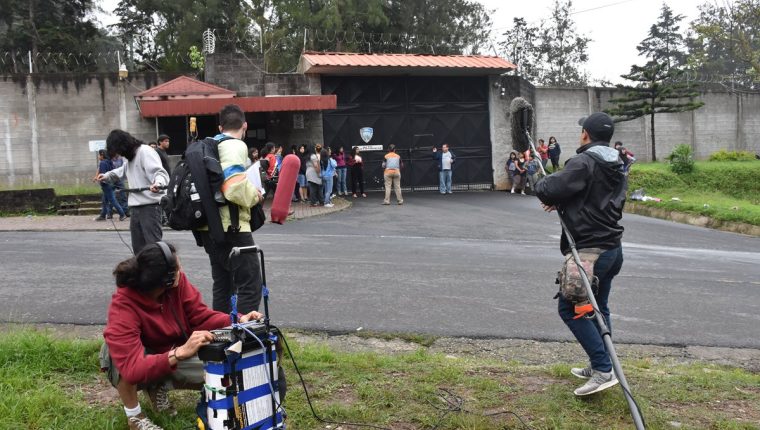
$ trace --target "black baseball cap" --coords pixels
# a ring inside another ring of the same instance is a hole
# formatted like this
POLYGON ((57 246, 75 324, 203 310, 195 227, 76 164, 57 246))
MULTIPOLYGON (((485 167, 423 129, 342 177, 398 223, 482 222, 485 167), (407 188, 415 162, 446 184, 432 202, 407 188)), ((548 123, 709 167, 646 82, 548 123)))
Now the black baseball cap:
POLYGON ((587 131, 592 140, 599 141, 610 142, 611 139, 614 133, 614 121, 610 116, 602 112, 597 112, 585 117, 579 119, 578 123, 583 129, 587 131))

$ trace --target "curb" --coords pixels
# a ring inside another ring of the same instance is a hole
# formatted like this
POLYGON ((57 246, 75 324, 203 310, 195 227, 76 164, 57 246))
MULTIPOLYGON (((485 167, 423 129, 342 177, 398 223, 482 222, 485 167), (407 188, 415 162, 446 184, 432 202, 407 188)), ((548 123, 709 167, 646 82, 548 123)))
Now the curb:
MULTIPOLYGON (((65 232, 88 231, 114 231, 114 224, 107 221, 95 222, 92 215, 49 215, 37 216, 29 215, 16 217, 0 217, 0 232, 65 232)), ((332 202, 336 205, 332 208, 326 208, 322 206, 314 208, 297 203, 290 205, 295 214, 288 216, 288 221, 294 221, 336 213, 352 207, 352 202, 342 198, 335 198, 332 202)), ((116 229, 129 231, 129 222, 114 220, 116 229)), ((271 223, 269 214, 271 202, 268 200, 264 209, 267 214, 267 224, 271 223)), ((174 231, 164 226, 163 231, 174 231)))
POLYGON ((625 212, 661 219, 702 227, 758 237, 760 237, 760 226, 750 224, 735 222, 718 220, 707 216, 674 211, 635 203, 628 201, 625 206, 625 212))

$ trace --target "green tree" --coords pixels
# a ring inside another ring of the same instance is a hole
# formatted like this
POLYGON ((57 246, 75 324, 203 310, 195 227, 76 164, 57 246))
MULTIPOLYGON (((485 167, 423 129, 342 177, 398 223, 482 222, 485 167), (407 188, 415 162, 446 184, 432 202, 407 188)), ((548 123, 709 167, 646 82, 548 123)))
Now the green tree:
POLYGON ((504 38, 500 43, 503 54, 518 62, 519 73, 527 79, 538 85, 557 86, 580 86, 588 84, 588 74, 582 70, 582 65, 588 61, 587 47, 591 39, 577 33, 575 23, 571 16, 572 0, 563 1, 555 0, 551 16, 541 21, 538 27, 529 24, 522 18, 515 18, 513 27, 503 34, 504 38))
POLYGON ((255 43, 248 30, 251 20, 246 8, 240 0, 178 0, 163 2, 151 0, 121 0, 115 11, 120 20, 115 26, 117 33, 125 42, 132 61, 140 68, 170 70, 184 70, 189 68, 190 60, 187 54, 192 46, 202 46, 202 34, 205 29, 224 29, 223 37, 217 39, 217 49, 234 51, 238 46, 251 51, 255 43))
POLYGON ((391 0, 386 2, 385 13, 389 19, 388 32, 401 35, 405 34, 414 35, 417 39, 401 38, 399 42, 394 44, 392 40, 387 45, 390 52, 398 52, 446 54, 478 53, 490 46, 491 11, 487 10, 481 3, 473 0, 441 0, 437 1, 419 0, 391 0))
POLYGON ((730 77, 731 83, 747 81, 749 86, 757 89, 760 85, 760 14, 760 0, 736 0, 724 2, 720 4, 709 2, 699 6, 700 15, 691 23, 691 34, 688 40, 689 52, 689 63, 693 69, 705 75, 716 75, 730 77))
MULTIPOLYGON (((26 60, 27 50, 32 52, 35 71, 51 72, 55 71, 92 70, 97 66, 94 55, 86 56, 105 46, 113 46, 114 41, 108 39, 105 33, 90 16, 96 4, 93 0, 70 0, 66 1, 46 0, 0 0, 0 51, 10 52, 11 57, 26 60), (63 60, 77 57, 77 62, 72 61, 71 65, 65 65, 63 60)), ((28 71, 15 62, 9 72, 22 73, 28 71)))
POLYGON ((591 39, 577 34, 574 21, 571 16, 572 0, 563 1, 555 0, 551 17, 542 23, 541 28, 542 35, 538 50, 542 63, 537 81, 544 85, 561 86, 586 85, 588 81, 588 75, 581 69, 581 65, 588 61, 587 47, 591 39))
POLYGON ((656 149, 655 115, 659 113, 672 113, 690 111, 703 106, 703 102, 694 100, 698 95, 695 84, 686 82, 683 78, 685 72, 675 64, 680 60, 683 48, 675 34, 678 30, 678 23, 683 17, 673 15, 667 5, 663 5, 662 12, 657 23, 650 28, 649 36, 637 47, 639 53, 648 57, 648 62, 643 66, 632 65, 630 74, 622 75, 625 80, 633 81, 635 85, 618 85, 617 87, 626 92, 624 97, 609 100, 617 107, 605 111, 615 117, 615 121, 627 121, 649 115, 651 131, 651 149, 653 162, 657 160, 656 149))
POLYGON ((660 16, 657 23, 651 26, 648 37, 643 40, 637 47, 639 54, 644 56, 656 62, 664 65, 667 71, 673 68, 680 68, 685 65, 687 56, 685 48, 684 38, 680 31, 680 23, 684 17, 683 15, 674 15, 672 10, 667 4, 663 3, 660 16))
POLYGON ((537 43, 540 32, 539 26, 529 25, 523 17, 515 17, 513 20, 513 27, 502 34, 503 38, 500 44, 501 52, 517 66, 515 73, 528 79, 535 81, 538 75, 537 65, 539 58, 537 43))

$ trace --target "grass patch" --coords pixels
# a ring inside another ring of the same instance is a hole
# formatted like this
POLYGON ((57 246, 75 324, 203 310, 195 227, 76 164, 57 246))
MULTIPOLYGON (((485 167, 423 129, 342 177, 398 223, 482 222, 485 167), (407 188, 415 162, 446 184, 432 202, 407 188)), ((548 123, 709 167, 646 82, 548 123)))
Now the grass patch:
POLYGON ((36 184, 31 183, 9 187, 11 186, 0 186, 0 191, 19 190, 27 190, 51 188, 55 189, 55 193, 57 197, 66 196, 101 194, 101 187, 97 184, 93 183, 74 185, 60 185, 45 183, 36 184))
MULTIPOLYGON (((632 426, 626 402, 620 390, 614 389, 586 399, 576 398, 571 392, 581 382, 569 375, 569 365, 531 366, 497 360, 472 357, 456 357, 429 353, 424 346, 411 353, 393 354, 340 352, 321 344, 299 344, 291 340, 290 345, 305 378, 316 409, 325 419, 375 424, 394 429, 471 429, 523 428, 513 412, 534 429, 575 429, 628 428, 632 426), (449 404, 460 404, 462 411, 446 411, 449 404)), ((126 424, 120 403, 112 396, 106 401, 93 393, 109 389, 98 371, 97 354, 100 342, 56 338, 48 332, 24 329, 0 335, 0 428, 59 429, 124 429, 126 424)), ((682 428, 758 429, 760 421, 760 375, 734 368, 697 363, 688 365, 664 361, 634 360, 622 364, 650 429, 672 428, 670 422, 681 422, 682 428)), ((285 404, 289 416, 288 427, 301 430, 326 428, 312 416, 290 361, 284 361, 290 388, 285 404)), ((180 412, 174 419, 149 413, 163 428, 177 430, 192 428, 197 394, 191 391, 170 393, 180 412)))
POLYGON ((760 161, 730 162, 702 161, 696 163, 692 173, 678 175, 670 171, 665 163, 653 163, 637 164, 632 167, 629 179, 629 192, 645 187, 647 195, 661 198, 663 202, 638 202, 636 203, 670 210, 708 216, 717 220, 741 222, 760 226, 760 161), (674 197, 678 197, 681 201, 672 201, 674 197))

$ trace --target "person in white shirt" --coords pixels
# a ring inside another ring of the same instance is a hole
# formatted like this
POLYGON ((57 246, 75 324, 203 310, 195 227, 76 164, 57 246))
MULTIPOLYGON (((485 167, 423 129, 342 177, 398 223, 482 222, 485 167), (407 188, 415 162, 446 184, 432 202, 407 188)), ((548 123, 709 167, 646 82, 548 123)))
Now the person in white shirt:
POLYGON ((112 183, 126 176, 130 188, 144 190, 130 192, 128 200, 131 215, 130 220, 130 228, 132 248, 136 255, 147 244, 158 242, 162 240, 162 211, 160 203, 169 182, 169 174, 163 167, 159 156, 155 150, 125 131, 116 129, 111 131, 106 140, 106 148, 109 157, 122 156, 127 158, 122 166, 97 176, 97 181, 107 181, 112 183))

